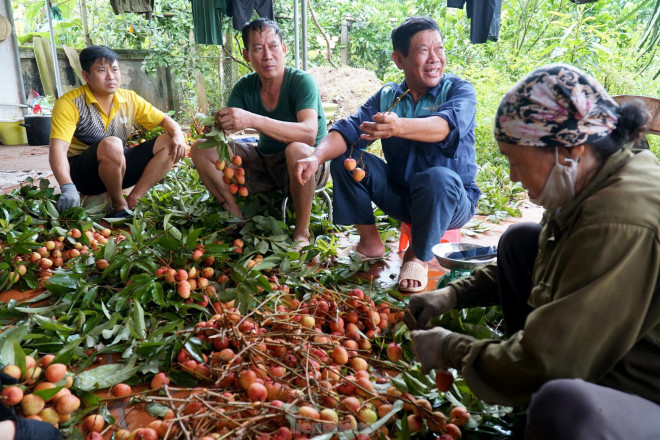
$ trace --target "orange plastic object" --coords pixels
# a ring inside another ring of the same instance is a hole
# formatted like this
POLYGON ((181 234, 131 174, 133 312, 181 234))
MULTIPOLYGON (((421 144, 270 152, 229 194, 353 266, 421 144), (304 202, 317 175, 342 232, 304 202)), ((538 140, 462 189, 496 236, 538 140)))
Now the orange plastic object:
MULTIPOLYGON (((405 251, 409 246, 412 234, 411 233, 411 223, 402 223, 400 233, 400 237, 398 253, 405 251)), ((461 233, 460 229, 452 229, 445 232, 441 238, 441 243, 454 242, 456 243, 461 242, 461 233)))

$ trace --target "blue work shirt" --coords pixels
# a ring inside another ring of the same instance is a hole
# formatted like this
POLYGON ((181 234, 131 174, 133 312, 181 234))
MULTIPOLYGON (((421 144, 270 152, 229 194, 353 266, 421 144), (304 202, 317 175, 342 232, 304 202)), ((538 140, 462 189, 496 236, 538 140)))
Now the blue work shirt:
MULTIPOLYGON (((381 140, 383 152, 391 179, 399 184, 403 193, 408 190, 412 176, 431 167, 441 166, 451 169, 460 176, 469 199, 476 206, 481 193, 475 179, 477 170, 474 131, 476 123, 476 93, 474 87, 468 82, 452 74, 444 74, 438 85, 432 88, 415 104, 410 94, 404 96, 392 111, 402 118, 420 118, 438 115, 448 122, 450 131, 445 140, 436 143, 424 142, 394 137, 381 140)), ((353 148, 364 149, 367 145, 367 141, 359 139, 361 122, 371 121, 376 113, 385 111, 393 101, 407 90, 405 79, 401 84, 389 83, 367 100, 354 115, 339 121, 331 128, 341 134, 349 146, 356 142, 353 148)))

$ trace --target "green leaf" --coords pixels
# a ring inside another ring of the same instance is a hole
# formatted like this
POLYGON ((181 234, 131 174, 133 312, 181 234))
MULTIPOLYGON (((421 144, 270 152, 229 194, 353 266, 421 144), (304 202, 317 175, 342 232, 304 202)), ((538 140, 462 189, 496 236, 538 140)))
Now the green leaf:
MULTIPOLYGON (((168 231, 174 238, 180 242, 182 238, 182 234, 181 233, 176 227, 173 226, 169 228, 168 231)), ((178 244, 177 247, 178 249, 180 246, 180 244, 178 244)))
POLYGON ((205 250, 207 254, 212 254, 216 255, 218 254, 222 254, 228 251, 229 247, 227 244, 224 244, 213 243, 205 245, 205 250))
POLYGON ((187 236, 186 241, 186 246, 189 248, 194 248, 196 244, 197 239, 203 231, 202 227, 197 229, 191 230, 187 236))
POLYGON ((76 327, 73 327, 62 324, 57 321, 50 318, 38 315, 34 315, 34 318, 41 328, 48 330, 58 331, 65 332, 74 332, 77 330, 76 327))
POLYGON ((181 245, 180 242, 169 237, 165 236, 161 236, 157 241, 157 244, 165 249, 165 250, 170 251, 174 251, 180 249, 181 245))
POLYGON ((198 379, 191 375, 181 370, 171 370, 168 374, 172 382, 182 387, 193 387, 198 385, 198 379))
MULTIPOLYGON (((99 407, 99 413, 108 424, 108 425, 112 425, 115 424, 116 420, 115 418, 109 410, 107 406, 108 405, 103 405, 99 407)), ((86 400, 86 404, 90 407, 90 402, 86 400)), ((97 398, 99 397, 93 394, 91 395, 97 398)), ((99 404, 96 401, 95 404, 99 404)), ((100 399, 99 402, 100 404, 100 399)))
POLYGON ((108 388, 118 383, 124 382, 131 378, 139 369, 138 367, 115 363, 113 364, 102 365, 78 374, 74 380, 76 388, 82 391, 94 391, 100 389, 108 388))
POLYGON ((120 271, 120 279, 125 282, 127 280, 129 271, 130 271, 131 265, 129 262, 127 262, 121 266, 119 273, 120 271))
POLYGON ((146 337, 145 321, 144 316, 144 311, 139 301, 136 299, 133 305, 133 324, 135 332, 141 340, 146 337))
POLYGON ((61 294, 65 294, 76 290, 77 285, 78 281, 78 277, 73 275, 69 273, 58 273, 48 278, 44 285, 50 290, 56 293, 61 294))
POLYGON ((184 347, 193 358, 196 361, 200 363, 204 363, 203 355, 199 345, 195 344, 190 340, 189 340, 184 343, 184 347))
POLYGON ((13 346, 13 361, 9 362, 16 365, 20 368, 22 373, 25 374, 26 370, 26 358, 25 354, 23 350, 18 342, 14 341, 13 346))
POLYGON ((268 242, 264 240, 259 240, 255 245, 255 251, 259 253, 260 254, 265 254, 268 252, 269 248, 269 244, 268 242))
POLYGON ((168 213, 164 216, 163 221, 163 230, 167 230, 169 227, 170 218, 172 217, 172 213, 168 213))
POLYGON ((46 401, 50 400, 58 392, 65 387, 66 383, 66 379, 62 379, 54 388, 42 389, 33 391, 33 393, 38 395, 46 401))
POLYGON ((44 203, 48 216, 52 219, 57 219, 59 218, 59 214, 52 202, 50 200, 46 200, 44 203))
POLYGON ((110 239, 112 240, 108 240, 108 242, 105 247, 104 252, 104 258, 108 261, 112 261, 113 258, 116 252, 116 248, 115 239, 110 239))
POLYGON ((148 402, 145 406, 146 412, 153 417, 158 418, 163 418, 168 411, 170 411, 170 407, 158 403, 148 402))

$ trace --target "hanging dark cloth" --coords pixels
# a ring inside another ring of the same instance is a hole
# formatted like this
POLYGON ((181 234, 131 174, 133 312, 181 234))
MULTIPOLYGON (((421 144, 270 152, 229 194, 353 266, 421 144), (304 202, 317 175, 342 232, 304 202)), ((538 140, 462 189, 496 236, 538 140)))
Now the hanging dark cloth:
POLYGON ((489 41, 497 41, 499 37, 500 24, 502 0, 447 0, 447 6, 454 8, 463 9, 464 5, 466 6, 467 16, 471 20, 470 37, 471 44, 480 44, 489 41))
POLYGON ((196 44, 204 44, 223 45, 222 19, 224 15, 228 15, 226 0, 191 0, 192 5, 193 25, 193 33, 196 44))
POLYGON ((115 14, 118 15, 128 12, 145 14, 145 19, 151 19, 153 11, 154 5, 154 0, 110 0, 110 3, 115 14))
POLYGON ((251 21, 254 9, 258 13, 259 17, 274 20, 273 5, 272 0, 231 0, 229 9, 231 14, 233 17, 233 28, 239 31, 248 23, 251 21))

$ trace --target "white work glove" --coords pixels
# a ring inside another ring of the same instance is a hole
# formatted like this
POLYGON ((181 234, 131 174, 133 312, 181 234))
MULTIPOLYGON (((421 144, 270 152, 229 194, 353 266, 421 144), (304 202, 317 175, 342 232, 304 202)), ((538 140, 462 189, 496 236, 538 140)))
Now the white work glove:
POLYGON ((404 314, 404 321, 411 330, 423 329, 431 318, 438 316, 454 308, 457 302, 456 292, 452 287, 448 286, 444 288, 430 292, 415 294, 410 297, 408 313, 404 314))
POLYGON ((62 212, 67 209, 71 207, 75 207, 80 206, 80 197, 76 187, 73 183, 68 183, 60 186, 61 194, 57 202, 57 208, 58 212, 62 212))
POLYGON ((453 332, 440 327, 436 327, 429 330, 416 330, 411 332, 412 346, 412 350, 415 355, 417 360, 421 363, 421 370, 422 374, 428 374, 430 370, 435 369, 447 370, 449 367, 442 357, 443 347, 446 341, 446 337, 453 332))

